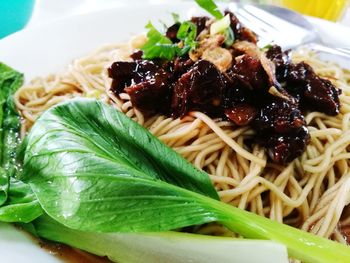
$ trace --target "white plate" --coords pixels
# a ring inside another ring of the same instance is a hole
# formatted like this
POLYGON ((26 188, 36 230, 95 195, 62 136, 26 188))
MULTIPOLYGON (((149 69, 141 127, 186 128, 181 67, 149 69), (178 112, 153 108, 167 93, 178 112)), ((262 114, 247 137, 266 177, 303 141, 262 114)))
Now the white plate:
MULTIPOLYGON (((155 21, 162 20, 171 24, 170 12, 177 12, 184 18, 194 14, 203 13, 193 3, 185 2, 162 4, 156 3, 145 5, 139 4, 135 6, 123 6, 117 9, 113 9, 72 17, 44 26, 22 31, 8 37, 0 41, 0 60, 25 74, 27 81, 37 76, 51 73, 61 69, 74 58, 81 56, 93 50, 102 44, 125 41, 132 35, 142 32, 144 27, 149 20, 155 21)), ((5 224, 0 224, 0 248, 1 262, 17 263, 21 262, 32 263, 56 263, 60 261, 38 247, 27 235, 5 224)), ((323 41, 337 43, 341 46, 350 46, 350 37, 350 28, 322 20, 308 18, 322 33, 323 41)))

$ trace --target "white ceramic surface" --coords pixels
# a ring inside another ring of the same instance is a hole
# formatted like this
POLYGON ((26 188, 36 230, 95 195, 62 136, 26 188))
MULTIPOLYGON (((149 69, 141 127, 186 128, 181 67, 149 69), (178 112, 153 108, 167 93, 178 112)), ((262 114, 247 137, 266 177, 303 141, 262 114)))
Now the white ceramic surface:
POLYGON ((62 261, 52 255, 47 251, 43 249, 39 246, 39 242, 37 241, 28 234, 22 231, 15 228, 11 224, 0 223, 0 255, 1 253, 0 262, 3 263, 62 263, 62 261))
MULTIPOLYGON (((132 35, 142 32, 144 27, 149 20, 156 22, 160 20, 171 23, 170 12, 177 12, 184 18, 195 14, 202 13, 193 3, 185 2, 168 4, 156 1, 147 5, 139 4, 132 7, 124 5, 116 9, 111 9, 83 15, 74 16, 40 27, 30 28, 12 35, 0 41, 0 60, 24 73, 27 81, 37 76, 54 72, 61 69, 74 58, 81 56, 103 44, 127 40, 132 35)), ((60 261, 40 248, 28 235, 21 232, 6 224, 0 224, 0 262, 9 263, 56 263, 60 261)), ((311 22, 322 32, 322 36, 325 41, 335 41, 341 46, 350 46, 350 28, 322 20, 309 18, 311 22)))

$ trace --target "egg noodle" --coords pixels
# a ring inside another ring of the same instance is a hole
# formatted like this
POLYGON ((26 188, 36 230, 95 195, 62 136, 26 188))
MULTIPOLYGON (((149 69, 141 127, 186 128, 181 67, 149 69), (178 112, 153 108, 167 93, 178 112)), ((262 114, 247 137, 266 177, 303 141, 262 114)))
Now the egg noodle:
MULTIPOLYGON (((114 61, 129 60, 131 52, 145 43, 145 36, 134 37, 128 44, 107 45, 86 57, 74 60, 63 73, 35 79, 18 90, 15 96, 15 102, 23 117, 22 136, 27 132, 41 113, 55 104, 76 97, 93 97, 109 103, 146 128, 161 140, 175 150, 198 168, 207 171, 222 201, 258 214, 342 243, 347 241, 343 234, 350 226, 350 215, 346 217, 343 212, 350 200, 350 73, 331 63, 320 61, 314 53, 303 49, 293 53, 294 62, 304 61, 310 64, 320 76, 330 79, 338 88, 342 89, 341 102, 341 113, 336 116, 330 116, 317 112, 306 114, 306 120, 311 136, 311 141, 303 155, 286 166, 279 165, 269 162, 264 148, 255 144, 250 150, 244 143, 245 138, 250 137, 254 132, 248 127, 236 127, 230 122, 214 119, 201 112, 191 112, 184 118, 173 119, 165 116, 156 116, 146 119, 137 109, 133 108, 128 95, 124 92, 117 97, 109 91, 111 83, 106 70, 114 61)), ((209 225, 198 230, 203 233, 214 233, 220 230, 217 225, 209 225)))

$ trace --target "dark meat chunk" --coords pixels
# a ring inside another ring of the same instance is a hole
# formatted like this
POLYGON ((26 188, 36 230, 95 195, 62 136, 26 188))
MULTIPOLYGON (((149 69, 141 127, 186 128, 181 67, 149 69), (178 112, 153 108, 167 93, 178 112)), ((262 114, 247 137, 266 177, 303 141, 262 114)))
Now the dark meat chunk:
POLYGON ((197 27, 197 36, 206 28, 206 24, 209 19, 209 17, 201 16, 203 17, 193 17, 191 18, 191 22, 194 23, 197 27))
POLYGON ((312 69, 311 68, 309 65, 303 62, 302 62, 295 64, 291 64, 288 68, 288 74, 287 79, 288 83, 293 84, 304 84, 306 80, 308 74, 308 70, 312 69))
POLYGON ((257 60, 259 60, 262 67, 265 71, 267 75, 268 79, 268 83, 267 84, 269 87, 274 86, 279 89, 280 89, 280 83, 277 81, 276 76, 275 64, 270 60, 266 57, 265 53, 262 52, 256 45, 256 44, 246 41, 236 41, 233 45, 233 51, 235 56, 236 56, 235 60, 237 61, 241 56, 242 55, 247 55, 257 60))
POLYGON ((119 62, 114 62, 108 70, 109 77, 113 79, 112 84, 111 90, 116 94, 123 92, 125 87, 130 86, 133 81, 133 75, 137 75, 136 71, 135 73, 137 63, 135 62, 131 62, 117 61, 119 62))
POLYGON ((283 52, 280 46, 276 45, 274 45, 268 49, 266 53, 266 57, 272 61, 274 62, 276 69, 276 77, 279 82, 284 81, 287 76, 288 72, 288 66, 289 66, 291 62, 290 51, 288 50, 283 52))
POLYGON ((266 56, 256 45, 250 42, 246 41, 236 41, 233 45, 233 50, 236 56, 235 60, 236 62, 234 67, 238 68, 237 67, 240 63, 245 62, 246 65, 241 66, 243 73, 236 72, 239 74, 246 76, 248 81, 255 75, 259 83, 256 81, 252 84, 251 82, 251 89, 263 91, 269 90, 270 94, 277 97, 292 101, 294 100, 282 87, 276 77, 276 67, 274 63, 269 59, 266 56), (265 72, 264 74, 261 69, 259 69, 259 63, 265 72), (255 82, 259 86, 253 86, 255 82), (265 74, 266 76, 266 82, 265 79, 265 74))
POLYGON ((243 26, 241 22, 238 19, 233 13, 229 11, 225 11, 225 15, 229 14, 231 21, 231 22, 230 26, 234 33, 235 39, 238 40, 245 40, 256 44, 257 42, 257 38, 256 34, 249 29, 243 26))
POLYGON ((319 77, 309 65, 303 62, 296 64, 292 64, 289 66, 289 70, 287 78, 287 90, 294 96, 299 99, 302 107, 307 110, 314 110, 319 111, 325 113, 329 115, 337 115, 340 110, 340 106, 339 95, 341 94, 341 90, 337 89, 329 80, 319 77))
POLYGON ((308 130, 306 126, 302 126, 298 131, 292 133, 282 134, 258 134, 257 141, 266 148, 269 156, 273 162, 282 164, 286 164, 292 161, 296 158, 302 155, 306 148, 306 147, 310 141, 310 136, 308 130))
POLYGON ((179 39, 177 37, 177 33, 179 29, 181 24, 180 23, 176 23, 174 24, 167 29, 166 33, 166 37, 167 37, 174 43, 175 43, 179 42, 179 39))
POLYGON ((240 104, 246 104, 253 105, 254 93, 251 86, 249 82, 247 82, 244 76, 239 75, 230 71, 223 75, 225 83, 225 88, 223 92, 223 98, 222 107, 225 109, 229 109, 234 107, 240 104))
POLYGON ((141 50, 135 50, 130 56, 134 61, 139 60, 141 60, 143 55, 143 51, 141 50))
POLYGON ((113 79, 111 91, 117 95, 124 91, 128 93, 134 107, 135 107, 147 115, 159 113, 167 113, 169 109, 170 97, 169 79, 171 78, 171 74, 166 71, 161 67, 150 61, 138 61, 134 62, 116 62, 108 69, 109 75, 113 79))
POLYGON ((339 100, 340 90, 336 89, 334 85, 329 80, 321 78, 315 75, 312 77, 307 79, 306 89, 304 93, 305 103, 305 107, 325 113, 329 115, 335 115, 339 114, 340 108, 340 102, 339 100))
POLYGON ((251 90, 255 89, 258 90, 267 90, 269 87, 269 82, 267 74, 262 65, 259 59, 248 55, 242 55, 236 62, 233 66, 231 71, 228 72, 228 75, 236 74, 240 76, 244 82, 248 84, 251 90))
POLYGON ((190 67, 194 65, 195 62, 192 60, 187 56, 183 56, 183 57, 176 57, 173 63, 172 70, 175 78, 177 78, 179 77, 190 69, 190 67))
POLYGON ((240 104, 225 110, 225 114, 227 118, 228 118, 236 124, 236 125, 241 126, 245 126, 251 123, 254 119, 257 113, 257 112, 256 108, 248 104, 240 104))
POLYGON ((257 133, 256 140, 259 144, 267 148, 270 158, 275 162, 284 164, 291 161, 302 154, 310 140, 310 136, 307 129, 305 120, 299 109, 293 105, 282 100, 276 100, 271 103, 261 108, 257 116, 252 124, 257 133))
POLYGON ((280 100, 275 100, 261 108, 253 124, 254 128, 259 131, 263 131, 277 133, 286 133, 295 131, 299 129, 304 125, 306 125, 304 118, 300 111, 296 106, 291 104, 286 101, 280 100))
POLYGON ((156 83, 152 83, 152 81, 146 81, 141 83, 137 84, 125 89, 125 91, 129 94, 132 105, 142 112, 147 116, 152 115, 157 113, 161 113, 166 114, 168 110, 167 106, 170 102, 169 97, 170 91, 168 87, 164 85, 160 85, 156 83))
POLYGON ((184 116, 189 110, 200 110, 209 114, 216 114, 220 107, 222 100, 222 93, 225 86, 222 75, 218 69, 211 63, 205 60, 200 60, 194 64, 188 72, 182 75, 174 85, 172 100, 172 106, 173 116, 184 116))

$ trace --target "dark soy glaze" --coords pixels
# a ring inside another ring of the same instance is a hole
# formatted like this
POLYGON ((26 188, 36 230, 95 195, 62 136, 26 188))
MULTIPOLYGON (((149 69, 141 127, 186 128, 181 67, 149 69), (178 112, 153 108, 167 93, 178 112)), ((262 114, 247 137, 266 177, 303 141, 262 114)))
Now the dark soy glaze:
MULTIPOLYGON (((213 118, 220 118, 231 121, 237 126, 249 126, 257 132, 252 138, 248 138, 250 142, 257 143, 265 147, 269 157, 272 161, 281 164, 287 164, 302 154, 310 141, 310 136, 305 121, 304 114, 309 111, 318 111, 330 115, 337 115, 340 110, 339 96, 341 92, 329 80, 319 77, 309 65, 303 62, 295 64, 291 62, 289 51, 282 51, 281 47, 275 45, 270 47, 264 52, 256 47, 257 36, 241 24, 234 14, 227 12, 230 16, 231 28, 235 35, 235 40, 240 42, 242 49, 233 47, 227 48, 233 57, 231 66, 223 72, 210 62, 205 60, 192 61, 188 55, 181 57, 176 57, 171 62, 157 59, 151 61, 142 59, 142 51, 137 51, 131 55, 133 62, 124 62, 118 61, 112 64, 108 70, 109 76, 113 79, 111 91, 117 95, 123 92, 128 92, 133 106, 147 116, 161 114, 173 117, 183 117, 189 112, 195 110, 201 111, 213 118)), ((209 32, 208 17, 194 17, 190 20, 197 26, 197 33, 209 32)), ((177 23, 168 28, 165 35, 174 43, 180 42, 175 36, 181 24, 177 23)), ((224 49, 224 44, 218 44, 224 49)))
POLYGON ((40 246, 51 254, 57 257, 58 258, 62 259, 63 262, 70 263, 113 263, 105 257, 99 257, 83 251, 78 249, 73 248, 66 245, 56 243, 49 241, 40 241, 39 244, 40 246))

